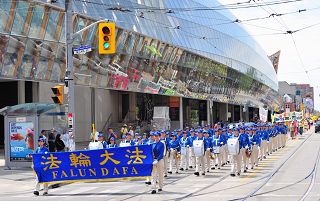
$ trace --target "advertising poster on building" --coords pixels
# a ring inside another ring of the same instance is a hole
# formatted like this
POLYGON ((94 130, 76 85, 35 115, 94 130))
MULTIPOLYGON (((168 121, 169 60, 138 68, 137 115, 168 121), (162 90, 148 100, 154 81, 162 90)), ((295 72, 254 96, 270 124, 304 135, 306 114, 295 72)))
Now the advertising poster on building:
POLYGON ((30 160, 28 156, 29 154, 33 153, 34 147, 35 149, 34 140, 34 135, 35 137, 34 130, 34 126, 33 122, 10 122, 9 124, 10 144, 10 160, 22 160, 20 161, 30 160))

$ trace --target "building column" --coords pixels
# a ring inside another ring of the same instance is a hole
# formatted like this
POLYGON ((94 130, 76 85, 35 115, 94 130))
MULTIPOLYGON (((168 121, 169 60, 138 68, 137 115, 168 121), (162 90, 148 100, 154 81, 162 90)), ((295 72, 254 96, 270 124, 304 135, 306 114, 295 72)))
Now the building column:
POLYGON ((18 104, 22 104, 25 103, 25 81, 18 81, 18 104))
POLYGON ((243 122, 243 107, 244 106, 240 105, 240 122, 243 122))
POLYGON ((231 110, 231 120, 233 124, 235 121, 235 105, 232 105, 231 110))
POLYGON ((179 113, 179 117, 180 129, 183 129, 183 97, 180 97, 180 102, 179 113))
POLYGON ((228 104, 226 103, 219 103, 220 110, 219 111, 219 121, 228 121, 228 104))
POLYGON ((129 120, 135 122, 136 120, 136 115, 137 117, 136 110, 137 104, 137 100, 136 96, 137 94, 136 92, 132 92, 130 93, 129 94, 129 120))
POLYGON ((211 118, 212 116, 212 102, 209 100, 207 100, 207 124, 210 125, 212 124, 211 118))
POLYGON ((249 121, 249 107, 248 106, 244 106, 245 108, 244 117, 244 121, 247 122, 249 121))
POLYGON ((39 102, 39 83, 37 82, 32 82, 32 96, 33 96, 32 98, 33 102, 39 102))

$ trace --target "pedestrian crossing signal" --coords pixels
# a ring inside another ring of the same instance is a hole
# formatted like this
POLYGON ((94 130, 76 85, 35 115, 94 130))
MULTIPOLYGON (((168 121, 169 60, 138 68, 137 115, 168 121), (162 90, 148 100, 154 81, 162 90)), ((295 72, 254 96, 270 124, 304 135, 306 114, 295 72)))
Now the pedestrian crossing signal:
POLYGON ((98 29, 99 38, 98 42, 99 42, 98 46, 99 54, 113 54, 116 52, 115 35, 115 23, 111 22, 105 23, 107 22, 102 22, 104 23, 99 23, 98 29))
POLYGON ((54 95, 52 98, 53 102, 56 104, 62 105, 64 100, 64 94, 63 87, 65 86, 59 85, 57 86, 55 86, 51 88, 52 91, 54 95))

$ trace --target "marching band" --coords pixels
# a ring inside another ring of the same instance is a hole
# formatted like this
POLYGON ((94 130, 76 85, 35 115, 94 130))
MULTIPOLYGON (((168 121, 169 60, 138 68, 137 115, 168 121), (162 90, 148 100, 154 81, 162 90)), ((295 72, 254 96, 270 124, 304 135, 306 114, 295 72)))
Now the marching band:
MULTIPOLYGON (((158 184, 158 192, 163 190, 163 179, 174 172, 185 171, 190 169, 194 169, 194 175, 199 176, 204 175, 214 169, 219 169, 226 164, 231 163, 231 169, 230 176, 239 176, 242 172, 246 173, 249 168, 253 169, 259 165, 259 161, 267 158, 267 156, 286 146, 288 128, 282 123, 257 123, 237 124, 223 125, 219 123, 213 126, 208 125, 204 127, 180 129, 172 132, 163 130, 159 131, 152 130, 147 138, 146 132, 141 136, 136 132, 135 137, 132 141, 130 133, 126 133, 119 145, 120 147, 127 146, 149 144, 153 146, 153 153, 154 157, 152 177, 147 179, 146 184, 152 185, 152 194, 155 194, 158 184)), ((112 147, 116 146, 113 138, 108 140, 113 144, 107 145, 102 139, 103 136, 98 135, 103 147, 112 147)))

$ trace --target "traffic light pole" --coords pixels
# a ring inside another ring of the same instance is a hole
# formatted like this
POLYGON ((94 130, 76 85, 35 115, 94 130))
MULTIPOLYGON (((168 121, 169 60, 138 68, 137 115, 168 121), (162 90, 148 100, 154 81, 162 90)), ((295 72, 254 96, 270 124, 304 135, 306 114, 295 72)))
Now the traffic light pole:
POLYGON ((75 149, 75 137, 76 129, 74 124, 75 122, 75 99, 74 78, 73 56, 72 54, 73 42, 73 34, 72 15, 73 13, 72 0, 65 0, 65 7, 66 15, 65 19, 66 41, 66 79, 68 83, 68 128, 70 140, 69 147, 69 151, 74 151, 75 149))
POLYGON ((69 151, 74 151, 75 149, 75 135, 76 131, 75 122, 75 99, 74 78, 73 55, 73 39, 79 34, 93 26, 101 22, 108 22, 108 19, 105 19, 97 21, 91 24, 75 33, 73 33, 72 17, 73 13, 73 6, 72 4, 73 0, 65 0, 65 7, 66 15, 65 19, 66 41, 66 73, 65 80, 68 84, 68 94, 67 98, 68 108, 68 128, 70 140, 69 147, 69 151))

